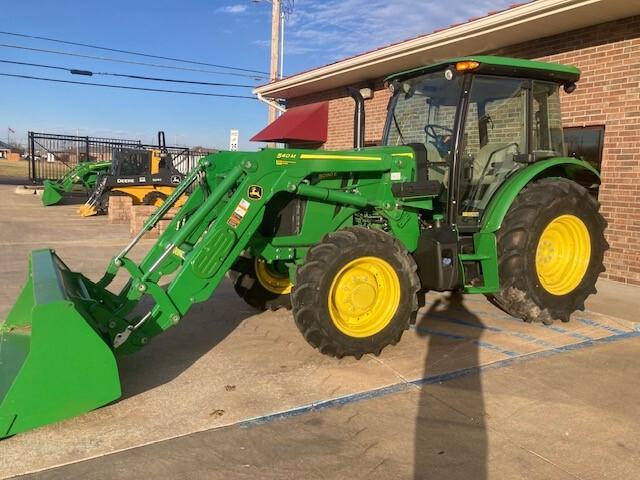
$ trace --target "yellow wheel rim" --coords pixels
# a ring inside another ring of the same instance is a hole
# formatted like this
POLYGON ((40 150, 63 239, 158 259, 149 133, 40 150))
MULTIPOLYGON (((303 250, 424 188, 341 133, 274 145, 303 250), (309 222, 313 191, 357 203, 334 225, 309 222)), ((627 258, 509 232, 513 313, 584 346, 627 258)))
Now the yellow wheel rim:
POLYGON ((273 293, 281 295, 290 294, 293 285, 291 283, 288 275, 274 271, 264 259, 260 258, 255 258, 255 270, 258 281, 265 289, 273 293))
POLYGON ((351 337, 362 338, 374 335, 381 331, 390 323, 398 308, 400 300, 400 283, 397 273, 389 263, 379 257, 361 257, 350 262, 343 267, 334 278, 330 288, 328 302, 330 317, 338 330, 351 337))
POLYGON ((539 240, 536 252, 536 270, 540 284, 547 292, 558 296, 568 294, 578 286, 584 277, 588 268, 591 256, 591 245, 589 232, 584 222, 579 218, 573 215, 566 214, 558 217, 551 221, 544 230, 539 240))

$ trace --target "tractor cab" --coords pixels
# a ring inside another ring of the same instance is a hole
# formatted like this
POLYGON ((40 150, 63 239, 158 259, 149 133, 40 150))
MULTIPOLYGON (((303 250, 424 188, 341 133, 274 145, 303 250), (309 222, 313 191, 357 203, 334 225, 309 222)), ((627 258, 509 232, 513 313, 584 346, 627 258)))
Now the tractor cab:
POLYGON ((383 142, 387 146, 409 145, 425 151, 428 180, 440 182, 441 186, 439 199, 448 223, 463 231, 478 231, 491 199, 503 183, 516 172, 539 160, 564 156, 559 90, 560 85, 570 94, 579 78, 579 70, 566 66, 488 56, 479 56, 455 59, 433 65, 396 74, 386 79, 391 93, 383 142))
POLYGON ((122 148, 114 149, 111 174, 113 176, 112 183, 117 184, 131 184, 135 185, 148 184, 166 186, 174 186, 182 180, 183 176, 174 166, 173 160, 166 147, 165 134, 161 130, 158 134, 158 144, 156 148, 149 149, 140 147, 136 148, 122 148))
POLYGON ((178 182, 171 182, 171 175, 182 175, 175 169, 169 155, 163 153, 158 149, 149 150, 141 148, 119 148, 113 150, 113 160, 111 174, 115 177, 123 179, 127 179, 132 178, 135 182, 128 181, 125 183, 150 183, 169 186, 178 182))

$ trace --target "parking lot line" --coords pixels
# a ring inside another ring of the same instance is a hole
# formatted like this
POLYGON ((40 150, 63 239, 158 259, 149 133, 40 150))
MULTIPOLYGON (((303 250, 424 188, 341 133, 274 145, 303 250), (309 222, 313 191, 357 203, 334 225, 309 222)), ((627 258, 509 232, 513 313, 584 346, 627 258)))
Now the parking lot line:
POLYGON ((458 340, 469 340, 478 347, 494 351, 502 354, 508 357, 516 357, 520 355, 519 353, 508 350, 489 342, 478 340, 473 337, 467 337, 462 335, 434 330, 429 328, 417 326, 411 326, 411 329, 414 329, 419 332, 428 335, 433 335, 445 337, 458 340))
POLYGON ((511 357, 484 365, 469 367, 446 373, 425 377, 410 381, 397 383, 389 386, 344 396, 332 399, 315 402, 283 411, 256 417, 238 422, 234 425, 244 428, 248 428, 313 412, 364 401, 379 397, 401 392, 413 387, 418 387, 445 382, 471 375, 507 367, 517 362, 529 361, 538 358, 548 357, 596 346, 601 344, 612 343, 633 338, 640 337, 640 332, 634 331, 629 331, 606 337, 586 340, 580 343, 570 344, 548 350, 540 351, 515 357, 511 357))

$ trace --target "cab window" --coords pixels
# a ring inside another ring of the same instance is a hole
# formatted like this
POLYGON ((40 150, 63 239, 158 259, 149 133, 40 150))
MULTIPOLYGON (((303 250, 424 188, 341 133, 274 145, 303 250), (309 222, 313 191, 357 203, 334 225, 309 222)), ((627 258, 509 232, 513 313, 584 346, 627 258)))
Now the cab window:
POLYGON ((463 146, 461 158, 461 179, 459 195, 459 214, 458 223, 462 225, 478 225, 484 211, 493 195, 509 175, 524 165, 515 161, 516 156, 528 152, 526 127, 527 123, 528 86, 526 80, 489 76, 475 76, 471 88, 463 137, 463 146))
POLYGON ((533 143, 532 147, 533 153, 537 159, 564 155, 563 133, 559 92, 558 85, 553 83, 538 81, 533 81, 533 143))
POLYGON ((440 181, 444 187, 440 199, 446 200, 449 180, 449 172, 453 154, 454 126, 458 105, 460 101, 463 78, 459 75, 451 80, 445 78, 444 72, 441 71, 420 76, 400 82, 398 86, 399 90, 391 100, 384 141, 384 145, 404 145, 412 143, 424 143, 427 153, 428 171, 429 179, 440 181))

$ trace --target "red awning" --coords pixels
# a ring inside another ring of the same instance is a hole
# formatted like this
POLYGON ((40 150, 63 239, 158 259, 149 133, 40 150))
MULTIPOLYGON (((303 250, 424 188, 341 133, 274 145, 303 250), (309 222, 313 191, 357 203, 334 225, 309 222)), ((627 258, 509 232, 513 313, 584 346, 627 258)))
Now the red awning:
POLYGON ((289 109, 277 119, 261 131, 251 138, 251 141, 287 143, 296 142, 317 142, 324 143, 327 139, 328 117, 328 101, 318 103, 300 106, 289 109))

